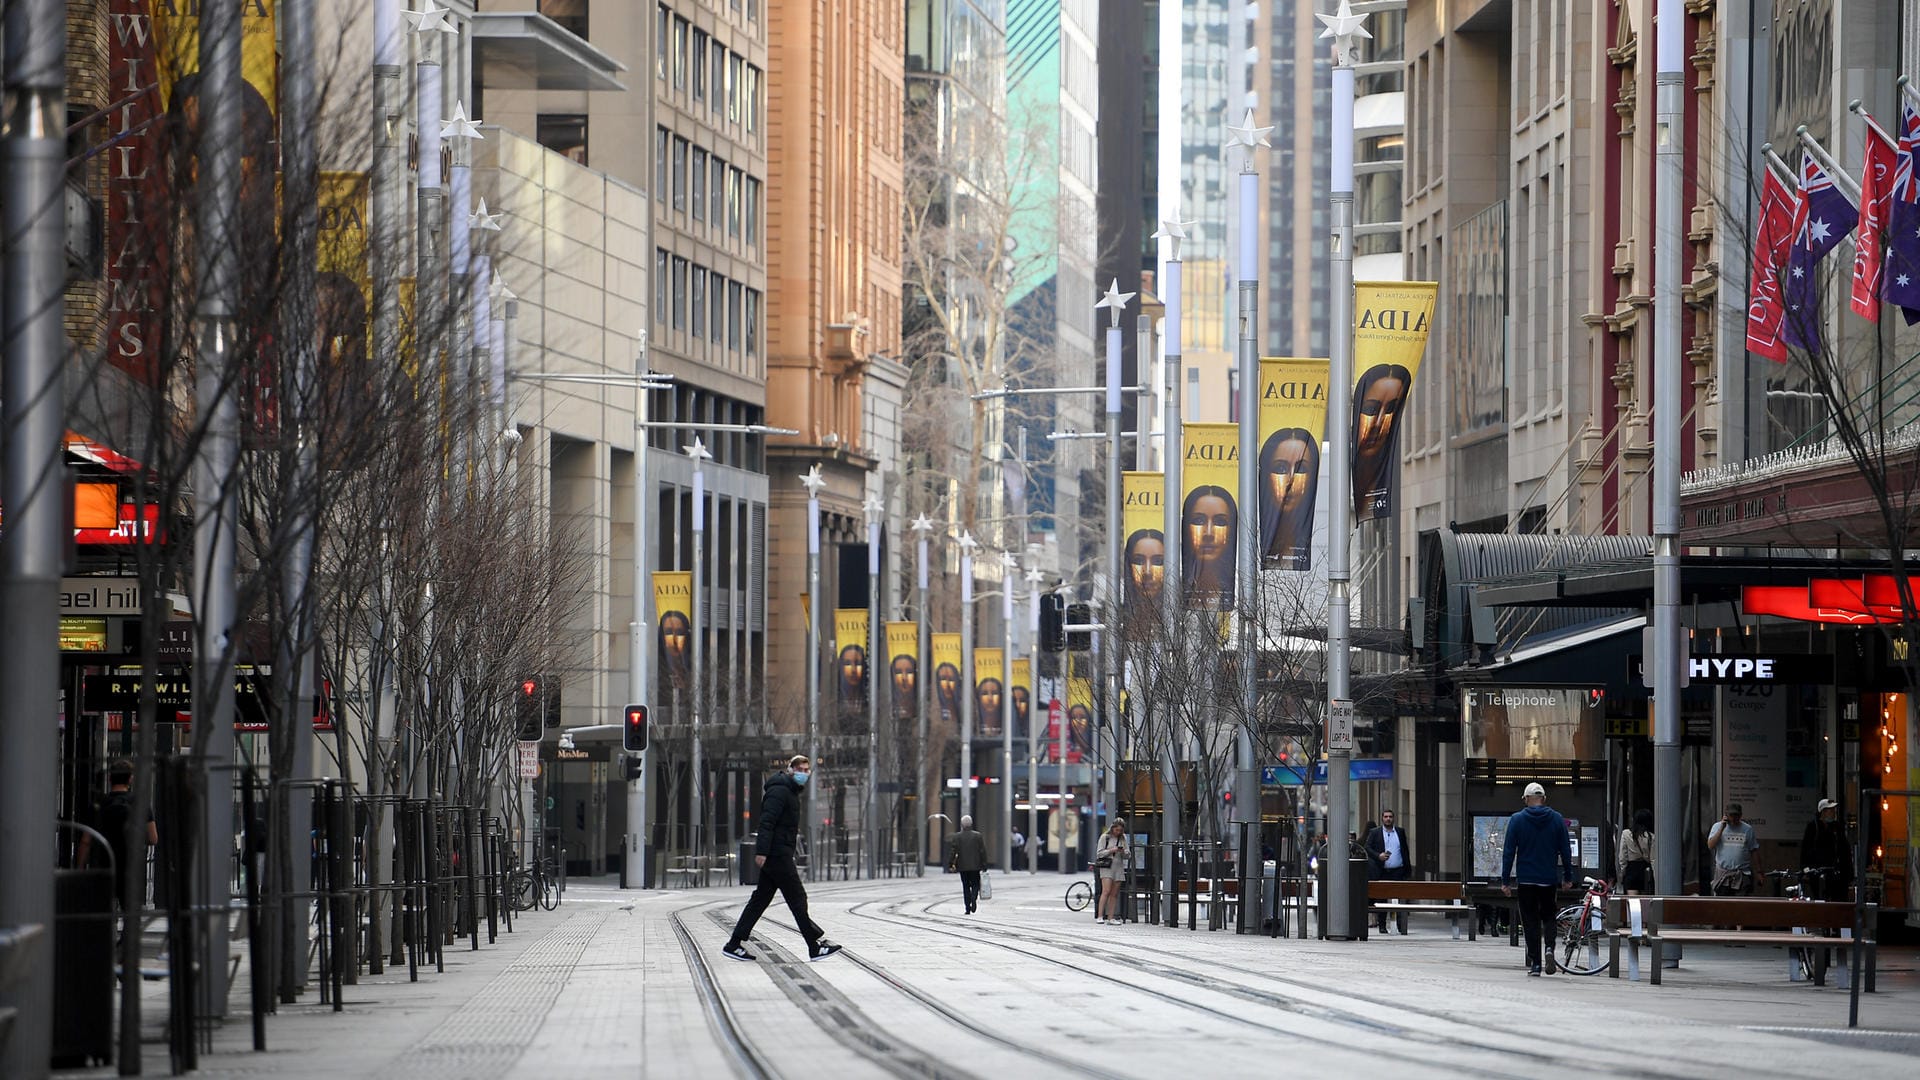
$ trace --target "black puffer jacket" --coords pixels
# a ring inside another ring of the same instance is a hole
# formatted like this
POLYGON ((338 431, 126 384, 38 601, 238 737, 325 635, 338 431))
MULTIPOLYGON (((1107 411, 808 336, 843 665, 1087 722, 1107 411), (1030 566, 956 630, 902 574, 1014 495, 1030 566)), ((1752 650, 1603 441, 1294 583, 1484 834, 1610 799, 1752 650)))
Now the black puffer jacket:
POLYGON ((803 786, 788 773, 782 772, 769 777, 764 786, 763 801, 757 825, 756 855, 793 857, 797 849, 797 836, 801 820, 803 786))

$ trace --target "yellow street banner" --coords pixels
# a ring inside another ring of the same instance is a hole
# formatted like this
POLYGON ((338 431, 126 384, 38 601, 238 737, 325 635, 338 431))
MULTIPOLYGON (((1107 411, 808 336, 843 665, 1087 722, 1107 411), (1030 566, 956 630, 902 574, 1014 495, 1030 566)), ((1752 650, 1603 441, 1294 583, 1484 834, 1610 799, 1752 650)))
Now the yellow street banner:
POLYGON ((1356 521, 1388 517, 1393 514, 1399 462, 1398 442, 1404 408, 1424 354, 1437 292, 1437 282, 1355 282, 1356 319, 1354 345, 1356 381, 1353 390, 1352 427, 1347 441, 1352 469, 1352 494, 1356 521))
POLYGON ((836 609, 833 617, 836 658, 833 670, 837 700, 842 711, 858 714, 865 712, 867 706, 868 642, 869 611, 864 608, 836 609))
POLYGON ((1164 532, 1164 496, 1165 480, 1163 472, 1129 472, 1123 474, 1123 507, 1122 522, 1125 539, 1123 554, 1125 600, 1131 616, 1143 616, 1155 610, 1164 592, 1167 547, 1164 532))
POLYGON ((379 390, 370 362, 370 267, 368 253, 368 177, 362 172, 322 172, 319 178, 317 247, 316 310, 321 379, 318 407, 324 431, 350 432, 364 422, 379 390))
POLYGON ((655 571, 652 576, 656 621, 656 644, 657 670, 667 685, 675 689, 684 689, 689 682, 692 636, 691 571, 655 571))
POLYGON ((976 648, 974 652, 975 738, 999 740, 1003 735, 1004 707, 1006 695, 1004 675, 1004 654, 1001 648, 976 648))
MULTIPOLYGON (((1033 695, 1030 658, 1017 656, 1013 662, 1009 695, 1013 706, 1012 712, 1013 734, 1016 743, 1024 743, 1029 737, 1033 695)), ((1022 751, 1016 749, 1016 756, 1022 751)))
POLYGON ((917 716, 919 679, 918 662, 918 625, 914 622, 886 622, 885 631, 892 713, 897 718, 911 718, 917 716))
POLYGON ((1181 511, 1181 550, 1182 594, 1188 610, 1232 610, 1234 602, 1237 544, 1240 528, 1240 508, 1235 494, 1238 484, 1238 443, 1236 423, 1188 423, 1183 425, 1183 478, 1185 486, 1181 511))
POLYGON ((962 635, 958 633, 936 633, 931 635, 930 660, 934 667, 935 706, 941 719, 948 724, 957 725, 960 717, 960 698, 963 670, 962 635))
MULTIPOLYGON (((1068 694, 1065 713, 1067 725, 1067 763, 1072 764, 1081 762, 1091 746, 1093 719, 1093 696, 1091 679, 1071 676, 1067 681, 1068 694)), ((1056 764, 1059 760, 1059 730, 1050 723, 1045 757, 1056 764)))
POLYGON ((1261 358, 1259 487, 1261 554, 1265 567, 1296 571, 1310 570, 1313 529, 1317 503, 1317 486, 1326 421, 1330 361, 1325 359, 1261 358))

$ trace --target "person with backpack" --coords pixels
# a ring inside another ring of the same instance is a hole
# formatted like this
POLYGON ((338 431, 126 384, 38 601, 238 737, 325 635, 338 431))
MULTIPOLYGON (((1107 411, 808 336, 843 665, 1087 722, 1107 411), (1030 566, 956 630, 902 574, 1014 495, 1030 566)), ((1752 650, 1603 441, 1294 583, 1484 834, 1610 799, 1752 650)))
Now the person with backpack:
POLYGON ((1571 887, 1575 868, 1565 820, 1558 812, 1547 807, 1545 789, 1536 781, 1524 788, 1525 808, 1511 816, 1506 826, 1501 863, 1501 886, 1504 894, 1513 896, 1517 880, 1520 910, 1526 942, 1526 963, 1529 977, 1542 975, 1543 956, 1546 973, 1555 973, 1554 951, 1556 935, 1556 885, 1571 887))

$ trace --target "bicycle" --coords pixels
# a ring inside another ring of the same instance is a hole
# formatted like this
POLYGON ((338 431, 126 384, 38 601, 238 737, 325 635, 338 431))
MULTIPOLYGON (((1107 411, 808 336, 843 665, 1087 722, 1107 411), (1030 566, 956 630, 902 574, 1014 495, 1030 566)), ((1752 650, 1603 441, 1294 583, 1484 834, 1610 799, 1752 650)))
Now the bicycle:
POLYGON ((1603 880, 1587 877, 1582 880, 1587 889, 1581 903, 1562 909, 1556 917, 1556 930, 1561 955, 1558 959, 1559 968, 1566 973, 1578 975, 1596 975, 1608 970, 1612 965, 1611 950, 1607 947, 1605 927, 1605 905, 1610 892, 1610 884, 1603 880))
POLYGON ((536 858, 530 866, 513 868, 509 874, 509 894, 517 911, 531 911, 537 906, 551 912, 558 905, 557 877, 553 860, 549 857, 536 858))
POLYGON ((1073 912, 1079 912, 1084 910, 1093 902, 1095 894, 1093 886, 1086 881, 1076 880, 1067 887, 1064 900, 1066 907, 1073 912))

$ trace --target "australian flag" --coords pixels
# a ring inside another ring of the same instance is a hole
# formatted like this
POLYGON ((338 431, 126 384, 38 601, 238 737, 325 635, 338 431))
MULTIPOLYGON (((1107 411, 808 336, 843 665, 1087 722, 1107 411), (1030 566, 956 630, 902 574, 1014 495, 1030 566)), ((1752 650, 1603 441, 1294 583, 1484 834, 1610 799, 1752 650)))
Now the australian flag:
POLYGON ((1858 225, 1859 213, 1854 204, 1835 184, 1830 174, 1812 153, 1803 151, 1799 182, 1800 196, 1794 223, 1794 237, 1783 275, 1783 294, 1785 313, 1785 337, 1788 344, 1810 352, 1819 351, 1821 314, 1816 276, 1820 261, 1858 225))
POLYGON ((1887 250, 1882 276, 1882 299, 1901 307, 1909 324, 1920 321, 1920 108, 1903 95, 1901 123, 1896 150, 1891 202, 1887 227, 1887 250))

